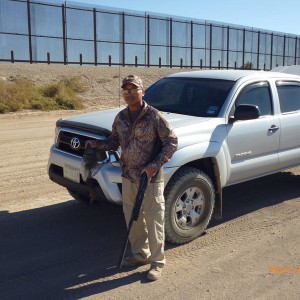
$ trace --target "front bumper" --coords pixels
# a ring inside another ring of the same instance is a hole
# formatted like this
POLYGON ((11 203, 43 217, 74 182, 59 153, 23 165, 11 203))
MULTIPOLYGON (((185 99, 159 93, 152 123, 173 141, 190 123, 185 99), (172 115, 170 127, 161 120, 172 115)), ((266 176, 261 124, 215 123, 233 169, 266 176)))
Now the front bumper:
MULTIPOLYGON (((83 180, 80 173, 80 182, 75 182, 69 179, 65 178, 63 170, 65 165, 71 166, 76 169, 80 170, 81 162, 81 158, 66 152, 57 149, 55 145, 53 145, 50 150, 50 154, 48 162, 48 174, 50 179, 56 183, 84 196, 89 196, 89 188, 83 180)), ((122 198, 121 194, 122 184, 121 170, 118 162, 108 160, 108 161, 102 163, 98 173, 93 177, 98 196, 100 195, 101 200, 108 201, 112 203, 122 205, 122 198)), ((172 167, 170 168, 164 168, 164 184, 167 185, 167 184, 178 168, 179 167, 172 167)))
MULTIPOLYGON (((88 187, 82 179, 81 173, 80 176, 80 182, 78 183, 64 177, 64 173, 63 171, 65 165, 71 166, 76 169, 80 170, 81 164, 81 158, 63 151, 59 150, 53 145, 50 150, 50 154, 48 162, 48 174, 50 179, 56 183, 69 189, 81 195, 85 196, 89 196, 89 191, 88 187)), ((101 195, 102 200, 106 200, 115 204, 122 204, 121 191, 121 185, 122 181, 121 176, 121 170, 118 162, 108 162, 110 161, 102 163, 100 170, 93 178, 95 180, 96 184, 95 188, 97 189, 98 195, 101 195)))

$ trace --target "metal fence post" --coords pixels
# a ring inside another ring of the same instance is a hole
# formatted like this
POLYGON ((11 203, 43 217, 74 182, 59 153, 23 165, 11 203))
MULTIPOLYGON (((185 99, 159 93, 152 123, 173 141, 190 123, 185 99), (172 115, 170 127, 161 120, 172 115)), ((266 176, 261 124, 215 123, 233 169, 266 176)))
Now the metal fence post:
POLYGON ((151 16, 147 15, 147 66, 150 67, 150 17, 151 16))
POLYGON ((11 51, 11 63, 14 63, 14 51, 11 51))
POLYGON ((93 8, 93 17, 94 33, 94 65, 97 66, 97 55, 98 57, 97 52, 97 28, 96 24, 97 26, 96 14, 96 10, 97 9, 93 8))
POLYGON ((27 11, 28 27, 28 33, 29 49, 29 59, 31 65, 33 61, 32 48, 32 40, 31 25, 31 21, 30 4, 30 0, 27 0, 27 11))
POLYGON ((82 57, 82 53, 81 52, 79 56, 80 60, 80 65, 82 65, 82 61, 83 61, 82 57))
POLYGON ((159 68, 161 68, 161 57, 159 57, 159 68))
POLYGON ((172 57, 173 59, 172 54, 172 18, 170 18, 170 60, 169 65, 170 63, 170 68, 172 68, 172 57))
POLYGON ((110 54, 108 58, 109 62, 108 64, 110 65, 108 66, 111 66, 112 60, 112 58, 110 54))
POLYGON ((138 65, 138 58, 139 57, 135 56, 135 67, 139 66, 138 65))
POLYGON ((242 61, 242 65, 244 69, 245 67, 245 29, 243 29, 243 48, 242 52, 243 50, 242 61))
POLYGON ((47 63, 50 64, 50 54, 51 53, 47 52, 47 63))
POLYGON ((271 35, 271 47, 270 62, 270 69, 272 69, 273 59, 273 32, 271 35))
POLYGON ((125 14, 123 11, 122 16, 122 65, 125 66, 125 14))
POLYGON ((212 66, 212 25, 210 22, 210 39, 209 54, 210 52, 209 56, 210 54, 209 63, 209 67, 211 70, 212 66))
POLYGON ((259 54, 260 46, 260 31, 258 31, 258 39, 257 54, 257 71, 259 69, 259 65, 260 61, 259 57, 260 53, 259 54))
POLYGON ((191 21, 191 38, 190 36, 191 40, 191 46, 190 57, 191 55, 190 60, 190 66, 192 70, 193 66, 193 21, 191 21))
POLYGON ((229 51, 230 43, 229 45, 230 39, 230 28, 231 27, 227 26, 227 44, 226 57, 227 61, 226 62, 226 68, 229 69, 229 51))
POLYGON ((297 62, 297 42, 298 40, 296 36, 295 41, 295 54, 294 63, 296 66, 297 62))
POLYGON ((285 64, 285 58, 286 50, 285 52, 286 44, 286 35, 284 35, 284 40, 283 55, 283 67, 285 64))
POLYGON ((63 35, 63 49, 64 65, 68 64, 67 63, 67 47, 66 30, 66 24, 65 7, 63 3, 62 5, 62 19, 63 35))

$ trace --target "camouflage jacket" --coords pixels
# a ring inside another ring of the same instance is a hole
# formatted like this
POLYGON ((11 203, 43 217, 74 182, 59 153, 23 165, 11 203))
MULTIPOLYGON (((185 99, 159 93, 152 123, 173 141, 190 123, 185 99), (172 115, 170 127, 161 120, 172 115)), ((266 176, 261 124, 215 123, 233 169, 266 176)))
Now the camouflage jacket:
POLYGON ((156 109, 144 102, 143 103, 143 108, 137 119, 132 123, 130 119, 129 111, 128 107, 119 112, 115 118, 112 128, 112 134, 107 140, 99 141, 99 149, 107 151, 110 150, 117 150, 120 145, 121 147, 121 154, 120 163, 122 170, 122 176, 128 179, 132 182, 138 183, 140 179, 141 171, 145 166, 153 168, 153 170, 157 172, 154 181, 163 181, 162 167, 172 156, 176 150, 178 143, 177 138, 171 126, 162 114, 156 109), (149 163, 150 158, 157 138, 162 142, 162 148, 160 152, 153 161, 149 163))

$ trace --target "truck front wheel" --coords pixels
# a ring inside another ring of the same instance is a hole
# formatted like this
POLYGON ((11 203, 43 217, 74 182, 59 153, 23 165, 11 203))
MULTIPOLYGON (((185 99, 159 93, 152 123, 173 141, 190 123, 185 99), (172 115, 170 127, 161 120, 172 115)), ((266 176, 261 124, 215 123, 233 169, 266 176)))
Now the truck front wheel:
POLYGON ((74 190, 70 190, 72 189, 67 188, 68 191, 71 196, 76 200, 80 202, 86 203, 90 203, 90 198, 89 196, 85 196, 73 191, 74 190))
POLYGON ((193 240, 201 235, 206 228, 211 218, 214 206, 215 198, 215 193, 212 181, 206 173, 195 168, 189 167, 182 167, 169 182, 165 190, 165 226, 166 240, 176 244, 182 244, 193 240))

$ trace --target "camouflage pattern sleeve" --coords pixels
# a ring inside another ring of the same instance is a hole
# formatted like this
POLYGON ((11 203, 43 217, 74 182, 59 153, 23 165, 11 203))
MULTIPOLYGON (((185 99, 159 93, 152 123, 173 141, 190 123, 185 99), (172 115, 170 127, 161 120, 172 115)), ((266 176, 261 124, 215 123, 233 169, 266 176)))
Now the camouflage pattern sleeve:
POLYGON ((118 114, 114 120, 112 127, 112 133, 107 140, 99 140, 97 141, 98 145, 98 149, 101 150, 107 151, 112 150, 117 150, 120 145, 118 132, 117 131, 117 122, 118 114))
POLYGON ((162 143, 162 149, 160 153, 158 155, 151 163, 146 166, 152 168, 156 171, 158 171, 165 163, 169 161, 177 149, 178 143, 178 139, 173 129, 164 116, 159 112, 158 113, 157 128, 157 132, 160 139, 162 143))

